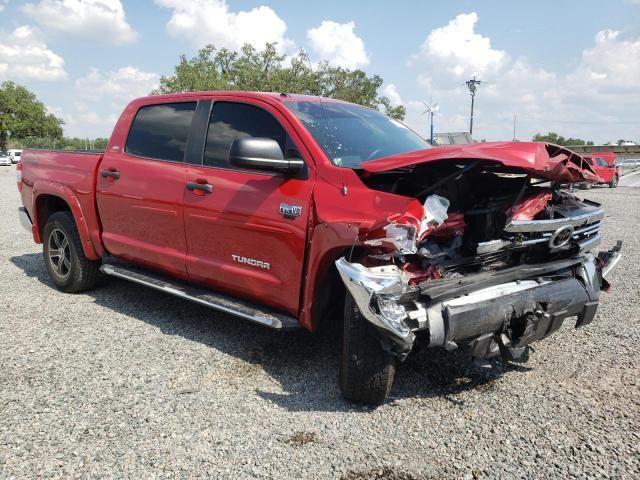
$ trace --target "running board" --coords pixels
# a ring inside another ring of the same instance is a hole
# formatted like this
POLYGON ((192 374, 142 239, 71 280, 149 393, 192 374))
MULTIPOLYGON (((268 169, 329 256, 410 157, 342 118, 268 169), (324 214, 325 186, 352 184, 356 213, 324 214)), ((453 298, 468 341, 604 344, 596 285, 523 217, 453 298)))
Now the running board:
POLYGON ((277 330, 287 330, 299 328, 298 322, 295 318, 264 308, 256 306, 248 302, 221 294, 205 289, 176 282, 172 280, 125 266, 109 264, 104 264, 100 269, 104 274, 120 278, 168 293, 181 298, 263 325, 277 330))

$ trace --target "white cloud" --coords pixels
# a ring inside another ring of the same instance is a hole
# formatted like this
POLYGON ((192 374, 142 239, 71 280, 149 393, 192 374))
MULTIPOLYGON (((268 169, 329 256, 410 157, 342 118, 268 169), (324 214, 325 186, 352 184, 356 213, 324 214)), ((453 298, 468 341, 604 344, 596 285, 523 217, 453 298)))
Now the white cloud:
POLYGON ((286 24, 269 6, 259 6, 248 11, 232 12, 225 0, 154 0, 157 4, 173 10, 173 14, 167 25, 167 31, 173 36, 186 39, 198 48, 208 44, 213 44, 219 48, 225 47, 234 50, 239 50, 242 45, 247 43, 259 49, 264 48, 265 44, 276 42, 281 52, 292 43, 285 38, 286 24))
POLYGON ((390 101, 392 105, 402 105, 403 103, 402 99, 399 93, 395 84, 391 83, 385 86, 382 91, 383 96, 386 96, 390 101))
POLYGON ((24 13, 28 15, 44 29, 57 34, 95 40, 101 43, 119 44, 130 43, 136 40, 138 36, 137 32, 127 22, 123 6, 120 0, 41 0, 38 4, 28 3, 23 7, 24 13))
POLYGON ((582 63, 577 72, 583 76, 587 76, 601 88, 609 88, 613 86, 630 88, 636 91, 640 77, 640 39, 630 40, 621 40, 619 31, 605 30, 597 33, 594 47, 584 51, 582 55, 582 63))
POLYGON ((0 13, 4 10, 9 1, 10 0, 0 0, 0 13))
POLYGON ((433 30, 421 46, 419 58, 440 63, 451 73, 457 77, 468 75, 481 74, 489 70, 500 68, 505 60, 506 55, 504 51, 493 49, 489 38, 475 32, 475 28, 479 16, 474 12, 467 14, 460 14, 446 26, 433 30))
POLYGON ((29 79, 45 81, 59 80, 66 77, 63 58, 51 51, 42 39, 39 31, 31 26, 19 26, 11 33, 0 32, 0 78, 15 79, 29 79))
POLYGON ((148 95, 153 89, 157 88, 159 80, 159 74, 141 71, 135 67, 127 66, 114 71, 103 73, 95 68, 91 68, 89 73, 75 81, 75 90, 79 98, 87 101, 98 102, 103 102, 107 99, 115 106, 123 108, 127 102, 135 98, 148 95))
POLYGON ((106 137, 111 132, 119 116, 129 102, 135 98, 147 95, 158 86, 159 74, 141 71, 135 67, 128 66, 112 71, 103 72, 95 68, 91 68, 83 77, 77 79, 74 84, 72 100, 62 106, 54 105, 47 105, 48 111, 65 120, 65 135, 83 137, 106 137))
POLYGON ((307 37, 311 51, 318 57, 318 60, 327 60, 332 65, 352 69, 361 67, 369 63, 369 57, 366 51, 363 40, 354 33, 355 25, 353 21, 342 24, 331 21, 323 21, 318 27, 308 30, 307 37))
MULTIPOLYGON (((458 16, 446 26, 432 31, 411 61, 416 70, 418 83, 423 89, 425 98, 431 97, 442 106, 436 121, 436 131, 468 130, 470 100, 469 93, 463 82, 476 73, 489 82, 481 85, 476 98, 474 126, 474 137, 498 140, 510 140, 513 133, 513 117, 517 112, 517 137, 524 140, 529 139, 537 132, 556 131, 564 136, 604 142, 624 138, 639 138, 640 133, 635 112, 640 111, 640 90, 636 87, 640 76, 640 38, 624 38, 619 31, 603 30, 595 35, 593 45, 585 49, 577 60, 577 65, 567 73, 553 72, 533 64, 524 57, 514 58, 505 51, 492 49, 490 39, 476 32, 477 14, 471 13, 458 16)), ((425 121, 420 111, 418 102, 408 102, 407 123, 422 130, 425 121)))

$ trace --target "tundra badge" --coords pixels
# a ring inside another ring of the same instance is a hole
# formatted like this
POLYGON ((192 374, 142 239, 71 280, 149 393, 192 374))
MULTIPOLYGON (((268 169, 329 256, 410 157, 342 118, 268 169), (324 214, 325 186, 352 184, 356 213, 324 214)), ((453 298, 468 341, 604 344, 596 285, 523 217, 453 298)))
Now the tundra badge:
POLYGON ((288 218, 292 219, 301 215, 302 211, 302 206, 292 205, 285 203, 281 203, 279 209, 284 218, 288 218))
POLYGON ((248 265, 268 270, 271 268, 270 263, 238 255, 231 254, 233 261, 239 263, 248 265))

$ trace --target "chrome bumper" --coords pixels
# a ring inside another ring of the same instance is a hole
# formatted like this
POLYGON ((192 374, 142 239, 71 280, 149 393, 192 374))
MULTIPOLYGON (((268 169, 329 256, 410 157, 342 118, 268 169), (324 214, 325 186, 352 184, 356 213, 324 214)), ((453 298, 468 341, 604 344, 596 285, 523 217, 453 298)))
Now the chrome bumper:
MULTIPOLYGON (((566 318, 577 317, 576 327, 586 325, 593 320, 598 305, 600 289, 608 289, 606 278, 620 261, 621 242, 616 247, 607 252, 601 252, 597 258, 590 253, 578 258, 549 263, 547 269, 553 269, 541 274, 532 274, 536 267, 514 267, 515 278, 506 278, 512 273, 507 270, 503 277, 481 282, 473 280, 467 291, 446 288, 445 292, 428 292, 409 286, 403 271, 394 266, 367 268, 360 264, 347 262, 344 257, 336 261, 336 266, 346 287, 366 319, 383 334, 383 346, 403 359, 411 350, 418 331, 428 331, 429 347, 442 347, 448 350, 456 348, 460 345, 470 345, 474 356, 484 358, 500 354, 517 357, 528 343, 544 338, 558 329, 566 318), (520 332, 510 336, 502 332, 520 332)), ((438 280, 428 285, 437 285, 438 280)))
POLYGON ((25 207, 19 207, 18 212, 19 219, 21 224, 25 229, 26 230, 31 233, 32 231, 32 227, 33 223, 25 207))

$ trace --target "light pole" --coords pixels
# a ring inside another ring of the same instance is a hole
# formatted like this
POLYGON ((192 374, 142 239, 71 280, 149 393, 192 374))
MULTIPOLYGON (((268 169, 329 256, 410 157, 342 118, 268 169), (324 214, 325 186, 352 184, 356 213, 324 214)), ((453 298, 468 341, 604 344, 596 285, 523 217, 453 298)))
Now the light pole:
POLYGON ((431 98, 429 103, 423 102, 426 108, 423 114, 428 114, 430 119, 430 128, 429 133, 430 143, 433 147, 434 139, 434 116, 435 112, 439 111, 439 104, 433 104, 431 98))
POLYGON ((469 131, 471 137, 473 133, 473 126, 474 104, 475 96, 478 86, 482 83, 486 83, 482 81, 475 78, 475 74, 472 79, 465 82, 470 92, 471 96, 471 107, 470 122, 470 126, 469 131))

